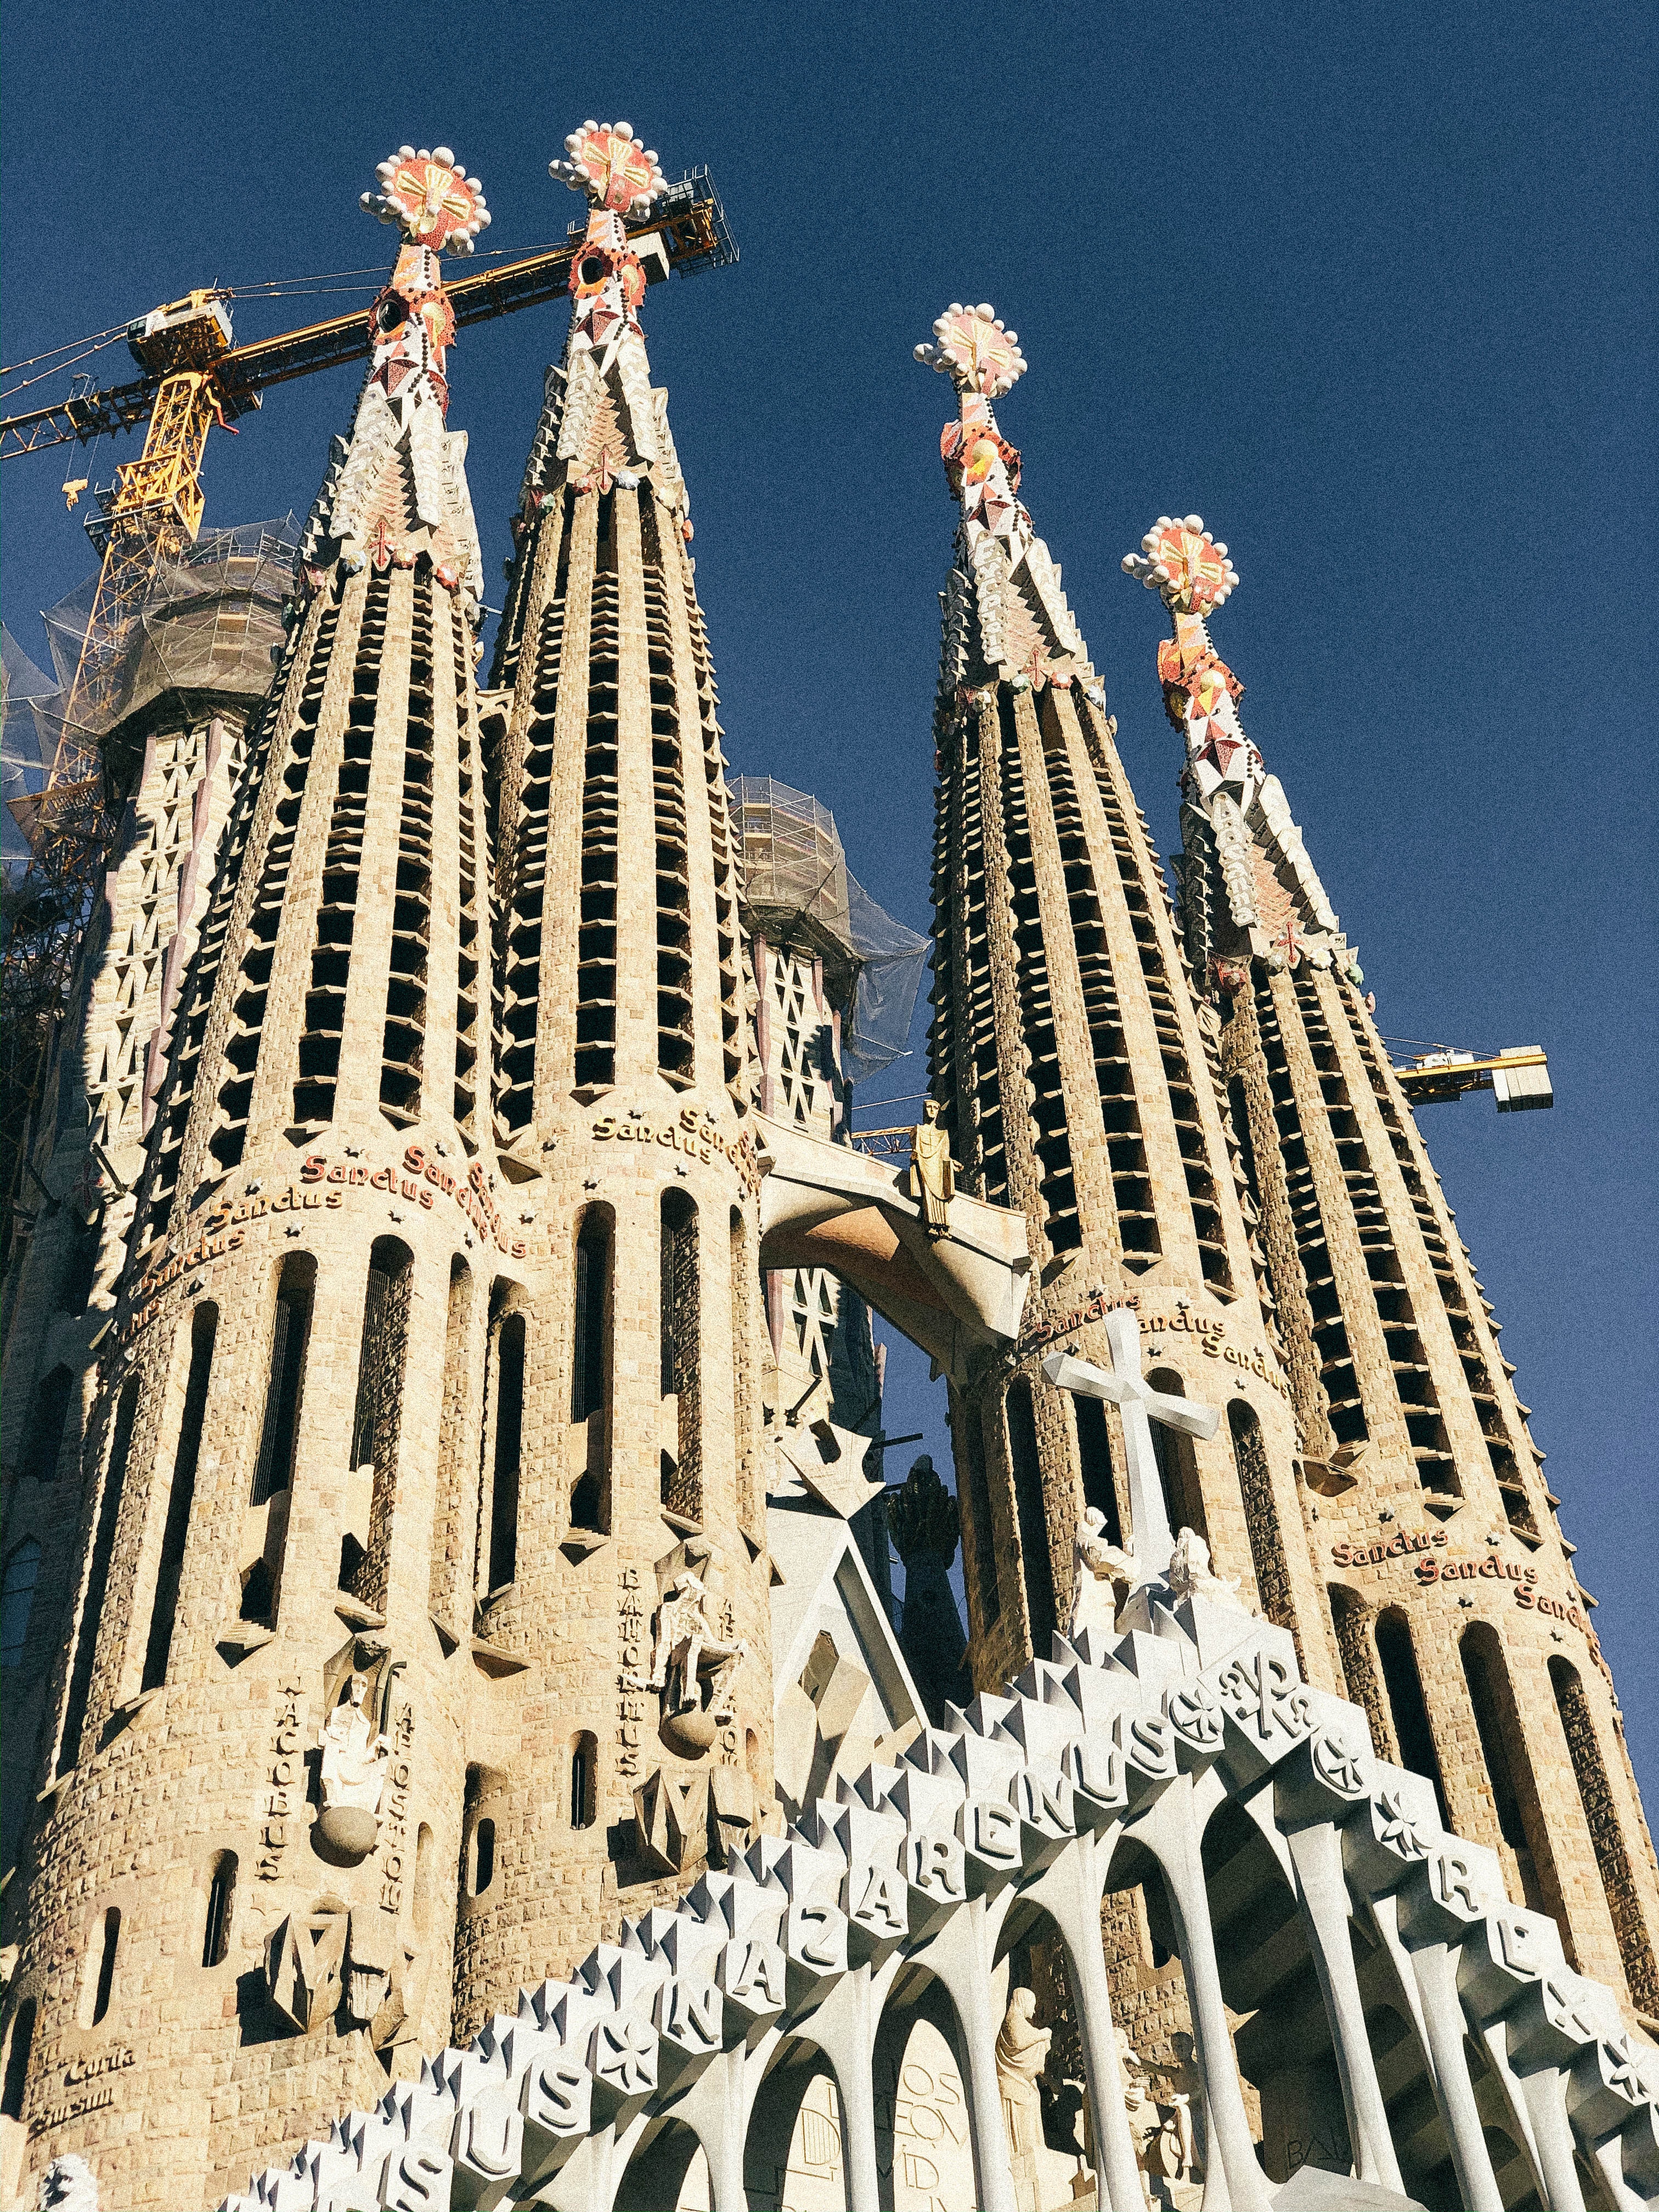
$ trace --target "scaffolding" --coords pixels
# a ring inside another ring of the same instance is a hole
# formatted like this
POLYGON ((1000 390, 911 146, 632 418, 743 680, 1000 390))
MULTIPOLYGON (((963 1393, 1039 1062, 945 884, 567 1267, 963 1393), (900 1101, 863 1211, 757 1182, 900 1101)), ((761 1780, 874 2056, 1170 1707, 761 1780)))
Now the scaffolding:
POLYGON ((813 797, 769 778, 744 777, 732 786, 742 836, 744 926, 777 945, 805 946, 823 960, 825 991, 832 1005, 843 1010, 842 1067, 850 1082, 864 1081, 904 1055, 928 940, 891 917, 867 894, 848 869, 832 812, 813 797))
MULTIPOLYGON (((5 958, 0 1038, 0 1189, 16 1201, 18 1163, 45 1075, 54 1025, 70 1006, 76 958, 105 866, 115 859, 126 804, 142 773, 146 735, 170 697, 245 702, 268 691, 283 634, 283 601, 290 590, 299 529, 294 516, 210 532, 172 545, 144 575, 145 590, 117 610, 109 597, 110 563, 41 615, 55 673, 48 677, 5 631, 3 762, 5 958)), ((9 1212, 0 1232, 9 1242, 9 1212)))

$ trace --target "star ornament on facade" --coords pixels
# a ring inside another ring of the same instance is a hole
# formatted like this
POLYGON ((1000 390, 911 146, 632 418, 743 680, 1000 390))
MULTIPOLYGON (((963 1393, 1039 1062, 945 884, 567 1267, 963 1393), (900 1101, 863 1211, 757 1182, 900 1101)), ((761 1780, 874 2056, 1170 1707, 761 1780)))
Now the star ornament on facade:
POLYGON ((479 179, 467 175, 447 147, 426 149, 406 145, 376 167, 379 191, 362 193, 360 204, 383 222, 397 224, 405 242, 462 256, 474 252, 477 236, 492 222, 479 179))
POLYGON ((666 189, 657 153, 640 145, 629 122, 605 124, 589 119, 565 139, 567 159, 550 161, 549 173, 573 190, 585 193, 592 204, 623 216, 644 210, 666 189))
POLYGON ((934 338, 915 348, 915 359, 950 376, 957 391, 995 398, 1007 392, 1028 367, 1018 346, 1016 333, 1006 329, 988 302, 970 307, 956 302, 933 324, 934 338))
POLYGON ((1171 611, 1201 615, 1224 603, 1239 580, 1224 544, 1215 541, 1197 514, 1179 518, 1161 516, 1142 541, 1142 551, 1125 556, 1121 564, 1125 572, 1159 594, 1171 611))

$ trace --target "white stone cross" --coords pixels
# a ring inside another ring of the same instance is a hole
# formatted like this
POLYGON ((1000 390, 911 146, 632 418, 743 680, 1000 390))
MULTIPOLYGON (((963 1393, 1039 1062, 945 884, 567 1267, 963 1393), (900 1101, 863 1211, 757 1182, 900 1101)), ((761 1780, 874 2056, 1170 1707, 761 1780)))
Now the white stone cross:
POLYGON ((1063 1352, 1050 1355, 1042 1364, 1045 1379, 1060 1389, 1115 1402, 1120 1408, 1127 1450, 1133 1553, 1137 1570, 1136 1587, 1165 1577, 1176 1542, 1170 1525, 1150 1425, 1152 1419, 1208 1442, 1216 1434, 1220 1418, 1218 1409, 1154 1390, 1141 1376, 1139 1327, 1134 1313, 1121 1307, 1108 1313, 1105 1324, 1114 1365, 1110 1372, 1063 1352))

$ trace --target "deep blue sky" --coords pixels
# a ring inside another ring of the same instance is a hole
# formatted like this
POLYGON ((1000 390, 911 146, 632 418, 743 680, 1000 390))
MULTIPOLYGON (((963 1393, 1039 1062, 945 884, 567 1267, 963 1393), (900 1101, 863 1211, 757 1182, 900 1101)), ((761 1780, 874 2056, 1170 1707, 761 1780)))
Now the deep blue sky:
MULTIPOLYGON (((1177 756, 1152 673, 1162 610, 1117 568, 1158 512, 1199 510, 1231 546, 1243 580, 1215 635, 1247 688, 1244 723, 1282 780, 1394 1035, 1549 1048, 1559 1102, 1553 1113, 1497 1119, 1488 1100, 1432 1110, 1424 1126, 1500 1318, 1624 1693, 1638 1767, 1659 1784, 1653 1428, 1653 778, 1644 761, 1653 693, 1655 38, 1647 5, 1033 5, 666 6, 198 4, 11 2, 3 88, 7 361, 122 321, 188 288, 388 264, 392 238, 356 208, 376 161, 403 140, 450 143, 483 179, 496 219, 484 246, 532 247, 563 234, 579 204, 544 173, 574 123, 626 115, 676 173, 707 161, 724 193, 742 265, 651 293, 647 328, 692 490, 699 566, 735 768, 807 786, 835 808, 856 872, 898 916, 925 925, 937 605, 953 520, 935 446, 950 392, 908 356, 951 299, 989 299, 1018 330, 1032 368, 1000 410, 1120 720, 1122 752, 1164 849, 1174 842, 1177 756)), ((561 310, 470 331, 450 361, 492 586, 561 310)), ((356 385, 344 370, 272 392, 263 415, 210 446, 210 522, 305 510, 356 385)), ((27 647, 44 656, 35 614, 87 573, 88 550, 56 486, 86 466, 73 447, 4 465, 3 611, 27 647)), ((949 1466, 934 1397, 897 1353, 889 1428, 922 1426, 949 1466)), ((351 304, 299 297, 235 310, 245 338, 351 304)), ((88 364, 114 382, 135 373, 119 348, 88 364)), ((915 1059, 872 1088, 917 1090, 915 1059)), ((137 446, 98 453, 98 481, 137 446)))

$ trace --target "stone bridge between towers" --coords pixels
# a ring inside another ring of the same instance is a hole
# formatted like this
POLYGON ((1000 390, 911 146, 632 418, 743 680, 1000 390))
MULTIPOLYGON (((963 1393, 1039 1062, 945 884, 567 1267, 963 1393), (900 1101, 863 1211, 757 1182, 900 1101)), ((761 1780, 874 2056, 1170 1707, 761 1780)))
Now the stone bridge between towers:
POLYGON ((679 1905, 628 1923, 569 1979, 529 1990, 465 2050, 451 2049, 222 2205, 221 2212, 457 2212, 532 2203, 567 2212, 672 2207, 700 2150, 711 2212, 771 2208, 807 2087, 832 2081, 845 2203, 860 2212, 895 2204, 890 2128, 882 2155, 876 2079, 920 2020, 933 2022, 955 2060, 978 2212, 1024 2212, 1038 2200, 1030 2159, 1011 2148, 997 2050, 1014 1946, 1039 1940, 1060 1946, 1081 2052, 1100 2204, 1134 2212, 1145 2203, 1100 1935, 1103 1895, 1139 1881, 1162 1891, 1191 2007, 1210 2180, 1205 2198, 1241 2211, 1407 2204, 1429 2179, 1480 2212, 1538 2202, 1562 2212, 1659 2203, 1659 2072, 1652 2048, 1629 2037, 1613 1994, 1569 1969, 1555 1922, 1506 1899, 1495 1855, 1442 1829, 1431 1784, 1373 1755, 1362 1711, 1301 1681, 1290 1635, 1229 1605, 1163 1589, 1132 1600, 1121 1635, 1087 1630, 907 1749, 700 1880, 679 1905), (1254 2142, 1245 2081, 1269 2111, 1326 2109, 1321 2160, 1291 2174, 1284 2150, 1254 2142))

